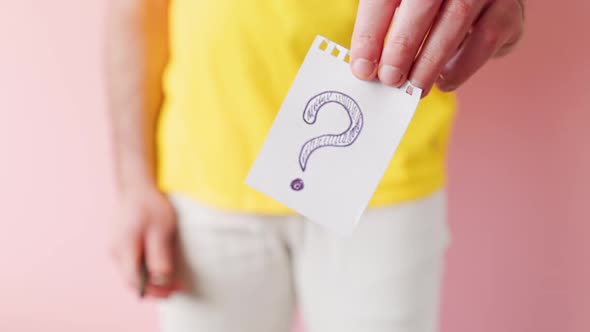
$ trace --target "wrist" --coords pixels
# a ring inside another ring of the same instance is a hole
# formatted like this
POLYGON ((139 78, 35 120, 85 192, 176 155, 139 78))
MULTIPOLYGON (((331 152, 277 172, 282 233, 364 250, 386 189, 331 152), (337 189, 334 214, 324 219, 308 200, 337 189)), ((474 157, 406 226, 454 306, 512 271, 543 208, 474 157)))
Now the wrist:
POLYGON ((121 163, 117 172, 117 188, 121 194, 127 195, 130 194, 135 194, 148 191, 157 191, 157 183, 155 173, 152 168, 151 168, 144 163, 121 163))

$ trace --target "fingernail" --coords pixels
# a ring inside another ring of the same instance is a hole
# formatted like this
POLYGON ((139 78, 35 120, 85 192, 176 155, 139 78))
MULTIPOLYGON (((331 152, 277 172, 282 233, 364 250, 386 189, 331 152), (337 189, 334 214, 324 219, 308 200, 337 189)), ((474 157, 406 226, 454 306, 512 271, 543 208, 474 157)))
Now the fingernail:
POLYGON ((379 70, 379 78, 381 82, 387 85, 394 86, 399 86, 402 82, 403 73, 397 68, 390 65, 383 65, 379 70))
POLYGON ((446 83, 439 83, 437 85, 440 91, 445 92, 450 92, 456 90, 456 86, 451 85, 446 83))
POLYGON ((150 283, 151 283, 158 286, 164 286, 170 283, 171 278, 169 276, 165 275, 154 275, 150 276, 150 283))
POLYGON ((444 76, 441 73, 437 81, 437 86, 439 89, 440 90, 444 92, 448 92, 452 91, 456 89, 456 86, 453 85, 446 81, 444 76))
POLYGON ((375 63, 363 58, 359 58, 361 59, 357 59, 353 62, 352 69, 353 71, 356 76, 362 79, 371 79, 373 76, 376 70, 376 65, 375 63))

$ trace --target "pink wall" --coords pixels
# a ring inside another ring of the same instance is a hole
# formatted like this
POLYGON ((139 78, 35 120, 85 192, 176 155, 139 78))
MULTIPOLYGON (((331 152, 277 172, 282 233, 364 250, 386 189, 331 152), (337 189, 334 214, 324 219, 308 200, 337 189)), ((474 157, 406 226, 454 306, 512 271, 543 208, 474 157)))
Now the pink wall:
MULTIPOLYGON (((586 240, 590 235, 590 210, 584 205, 590 196, 590 143, 588 95, 590 67, 589 2, 588 1, 530 1, 527 36, 518 53, 489 66, 461 91, 462 105, 453 138, 450 156, 450 198, 454 243, 450 253, 443 312, 443 332, 590 332, 590 246, 586 240)), ((156 331, 153 305, 140 303, 124 289, 107 256, 106 243, 114 200, 112 187, 100 66, 102 2, 70 0, 50 1, 19 0, 0 3, 0 96, 2 101, 0 133, 0 199, 2 230, 0 234, 0 331, 156 331)))
POLYGON ((444 331, 563 332, 577 332, 590 331, 590 270, 590 211, 587 206, 590 195, 590 107, 587 99, 590 91, 590 27, 588 23, 589 1, 529 1, 527 34, 520 50, 508 58, 493 63, 460 91, 462 103, 452 142, 450 158, 451 219, 455 236, 446 283, 443 315, 444 331))

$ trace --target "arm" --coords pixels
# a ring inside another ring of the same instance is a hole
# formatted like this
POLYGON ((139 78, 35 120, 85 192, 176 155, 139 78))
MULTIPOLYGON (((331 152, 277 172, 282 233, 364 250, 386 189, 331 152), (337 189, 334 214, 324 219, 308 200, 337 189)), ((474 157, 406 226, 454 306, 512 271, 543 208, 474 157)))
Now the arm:
POLYGON ((124 190, 135 185, 154 185, 155 175, 155 130, 163 95, 161 84, 161 78, 168 59, 168 48, 167 5, 166 0, 112 0, 110 4, 106 40, 106 54, 109 103, 113 124, 118 186, 124 190))
POLYGON ((113 256, 128 283, 136 290, 139 286, 139 273, 141 261, 145 259, 149 274, 148 293, 158 296, 168 296, 174 289, 170 282, 173 271, 173 244, 176 222, 173 209, 166 196, 158 191, 155 176, 155 133, 162 97, 161 78, 168 59, 168 0, 110 0, 109 5, 106 40, 106 69, 109 99, 108 106, 111 112, 117 187, 120 193, 118 215, 113 241, 113 256))

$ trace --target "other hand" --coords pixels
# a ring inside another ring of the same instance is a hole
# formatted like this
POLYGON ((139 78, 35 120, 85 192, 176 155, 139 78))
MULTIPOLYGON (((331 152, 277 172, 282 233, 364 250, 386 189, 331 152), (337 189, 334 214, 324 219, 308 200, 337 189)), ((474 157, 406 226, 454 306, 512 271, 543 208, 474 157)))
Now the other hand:
POLYGON ((122 192, 117 222, 115 226, 112 244, 112 255, 119 269, 127 283, 135 292, 139 292, 140 284, 141 259, 145 259, 148 272, 148 282, 146 286, 146 295, 162 298, 166 298, 176 291, 181 288, 180 282, 175 277, 174 257, 176 232, 176 217, 174 209, 167 196, 163 195, 153 186, 147 185, 122 192))

